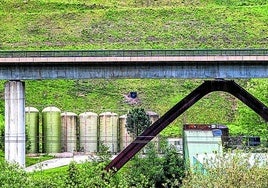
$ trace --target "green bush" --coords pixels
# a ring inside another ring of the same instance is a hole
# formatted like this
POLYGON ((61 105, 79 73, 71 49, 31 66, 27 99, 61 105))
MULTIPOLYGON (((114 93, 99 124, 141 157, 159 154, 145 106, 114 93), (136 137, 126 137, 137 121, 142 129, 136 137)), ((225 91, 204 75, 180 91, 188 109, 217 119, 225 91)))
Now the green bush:
POLYGON ((162 149, 165 152, 162 154, 158 154, 155 146, 153 143, 149 143, 149 144, 146 148, 146 152, 144 155, 140 154, 139 156, 135 156, 130 165, 129 170, 126 174, 128 182, 128 187, 149 187, 147 188, 156 187, 158 188, 163 187, 176 187, 180 186, 182 179, 184 176, 184 164, 182 156, 176 152, 176 150, 166 145, 164 145, 162 149))
POLYGON ((26 172, 17 165, 13 164, 10 164, 3 160, 0 160, 0 187, 7 187, 5 188, 14 187, 27 187, 28 182, 29 183, 26 172))
POLYGON ((236 187, 245 188, 252 187, 265 188, 268 186, 267 155, 266 158, 266 162, 261 158, 255 160, 257 161, 249 163, 251 154, 246 154, 238 153, 230 154, 230 153, 223 156, 216 156, 215 158, 207 159, 207 160, 201 170, 197 165, 192 171, 187 173, 186 177, 183 181, 183 187, 188 188, 198 188, 202 187, 213 188, 218 187, 225 188, 236 187))

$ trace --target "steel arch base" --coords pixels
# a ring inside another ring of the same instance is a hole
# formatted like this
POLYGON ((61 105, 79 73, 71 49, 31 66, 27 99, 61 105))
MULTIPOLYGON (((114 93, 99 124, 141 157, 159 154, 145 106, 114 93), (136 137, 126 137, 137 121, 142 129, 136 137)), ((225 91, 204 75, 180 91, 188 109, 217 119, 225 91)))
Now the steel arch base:
POLYGON ((208 80, 210 81, 205 81, 188 95, 184 98, 168 111, 159 119, 149 127, 129 145, 110 162, 105 168, 107 171, 111 170, 116 172, 149 142, 173 121, 184 112, 198 101, 207 94, 211 92, 217 91, 221 91, 229 93, 234 96, 240 100, 262 117, 266 121, 268 121, 268 109, 265 105, 252 95, 232 80, 208 80))

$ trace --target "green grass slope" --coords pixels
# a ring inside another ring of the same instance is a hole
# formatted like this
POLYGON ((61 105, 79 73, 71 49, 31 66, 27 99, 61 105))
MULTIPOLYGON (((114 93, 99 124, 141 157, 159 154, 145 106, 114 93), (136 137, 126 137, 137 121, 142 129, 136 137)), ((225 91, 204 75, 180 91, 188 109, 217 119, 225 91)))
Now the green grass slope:
MULTIPOLYGON (((190 49, 257 48, 268 48, 268 5, 266 0, 172 0, 156 1, 148 0, 144 1, 140 0, 117 1, 99 0, 90 1, 82 0, 52 0, 48 1, 42 0, 27 0, 23 1, 3 0, 0 4, 0 50, 40 50, 53 49, 57 50, 70 49, 190 49)), ((41 110, 48 105, 54 105, 65 111, 71 111, 78 114, 85 111, 93 111, 99 113, 105 111, 114 111, 121 115, 125 113, 134 106, 125 102, 124 95, 131 91, 137 91, 140 101, 137 105, 156 112, 162 115, 170 108, 200 84, 203 80, 157 79, 121 79, 107 80, 99 79, 97 80, 74 80, 26 81, 26 105, 35 107, 41 110)), ((165 135, 174 136, 181 134, 180 130, 182 123, 222 123, 231 124, 235 129, 243 123, 240 108, 245 108, 236 99, 229 95, 222 93, 212 93, 200 101, 175 121, 172 126, 165 130, 165 135)), ((267 85, 267 79, 261 80, 237 80, 240 84, 262 98, 268 104, 265 89, 267 85), (261 88, 251 89, 252 84, 258 82, 261 88)), ((0 110, 3 115, 4 107, 4 102, 0 101, 0 110)), ((3 83, 0 91, 3 97, 3 83)), ((256 121, 250 122, 253 126, 256 121)))
POLYGON ((33 1, 1 1, 0 16, 1 23, 0 28, 1 37, 0 42, 0 49, 7 49, 11 50, 20 49, 169 49, 192 48, 265 48, 267 45, 267 24, 268 6, 262 1, 196 1, 166 1, 147 1, 151 4, 155 2, 154 5, 142 6, 140 0, 135 3, 132 1, 112 1, 109 3, 105 1, 97 1, 88 3, 87 1, 49 1, 33 1), (239 3, 252 6, 234 6, 239 3), (229 7, 227 2, 232 2, 229 7))

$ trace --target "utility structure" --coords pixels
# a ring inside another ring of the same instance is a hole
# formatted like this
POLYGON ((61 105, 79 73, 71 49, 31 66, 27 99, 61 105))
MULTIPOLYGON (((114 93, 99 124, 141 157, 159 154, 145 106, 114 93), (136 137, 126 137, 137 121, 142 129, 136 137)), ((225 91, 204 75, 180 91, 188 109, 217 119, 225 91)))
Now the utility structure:
MULTIPOLYGON (((268 78, 268 49, 224 49, 220 50, 123 50, 57 51, 0 51, 0 80, 9 80, 5 86, 5 160, 12 162, 16 162, 23 167, 25 166, 25 85, 23 80, 58 79, 83 79, 104 78, 108 79, 113 78, 178 78, 189 79, 193 78, 198 79, 225 79, 268 78)), ((218 90, 228 92, 234 95, 247 104, 263 117, 267 121, 267 108, 253 97, 242 92, 231 91, 231 88, 239 90, 234 84, 230 81, 206 81, 192 93, 168 112, 143 133, 145 137, 139 138, 122 152, 106 169, 115 168, 119 169, 129 158, 150 140, 161 131, 162 127, 166 126, 193 103, 209 92, 218 90), (140 145, 139 141, 145 142, 140 145)))

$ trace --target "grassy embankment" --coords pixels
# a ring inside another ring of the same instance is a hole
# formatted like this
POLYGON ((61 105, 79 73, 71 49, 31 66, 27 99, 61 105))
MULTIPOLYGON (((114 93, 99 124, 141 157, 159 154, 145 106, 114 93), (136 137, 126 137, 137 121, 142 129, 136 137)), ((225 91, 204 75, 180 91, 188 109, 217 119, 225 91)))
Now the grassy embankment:
MULTIPOLYGON (((268 6, 265 1, 261 0, 240 1, 236 0, 226 1, 210 0, 206 1, 196 0, 183 2, 178 0, 162 1, 90 1, 61 1, 57 0, 49 1, 1 1, 0 12, 0 29, 1 36, 0 43, 0 50, 45 50, 50 49, 55 50, 72 49, 180 49, 243 48, 268 48, 268 6)), ((49 105, 54 105, 65 111, 71 111, 79 113, 89 110, 99 113, 107 110, 116 112, 121 115, 127 112, 132 106, 124 102, 123 95, 131 91, 137 91, 141 101, 140 105, 146 109, 155 111, 161 115, 201 83, 201 80, 154 79, 141 80, 137 79, 125 79, 123 80, 70 80, 36 81, 26 81, 26 105, 35 107, 40 110, 49 105)), ((179 118, 165 131, 165 135, 181 135, 180 128, 183 123, 221 123, 232 124, 236 121, 240 104, 231 96, 221 93, 213 93, 203 99, 179 118)), ((250 80, 237 81, 244 86, 252 85, 250 80)), ((5 109, 1 101, 1 113, 5 109)), ((259 81, 265 84, 266 80, 259 81)), ((3 94, 3 83, 1 90, 3 94)))

